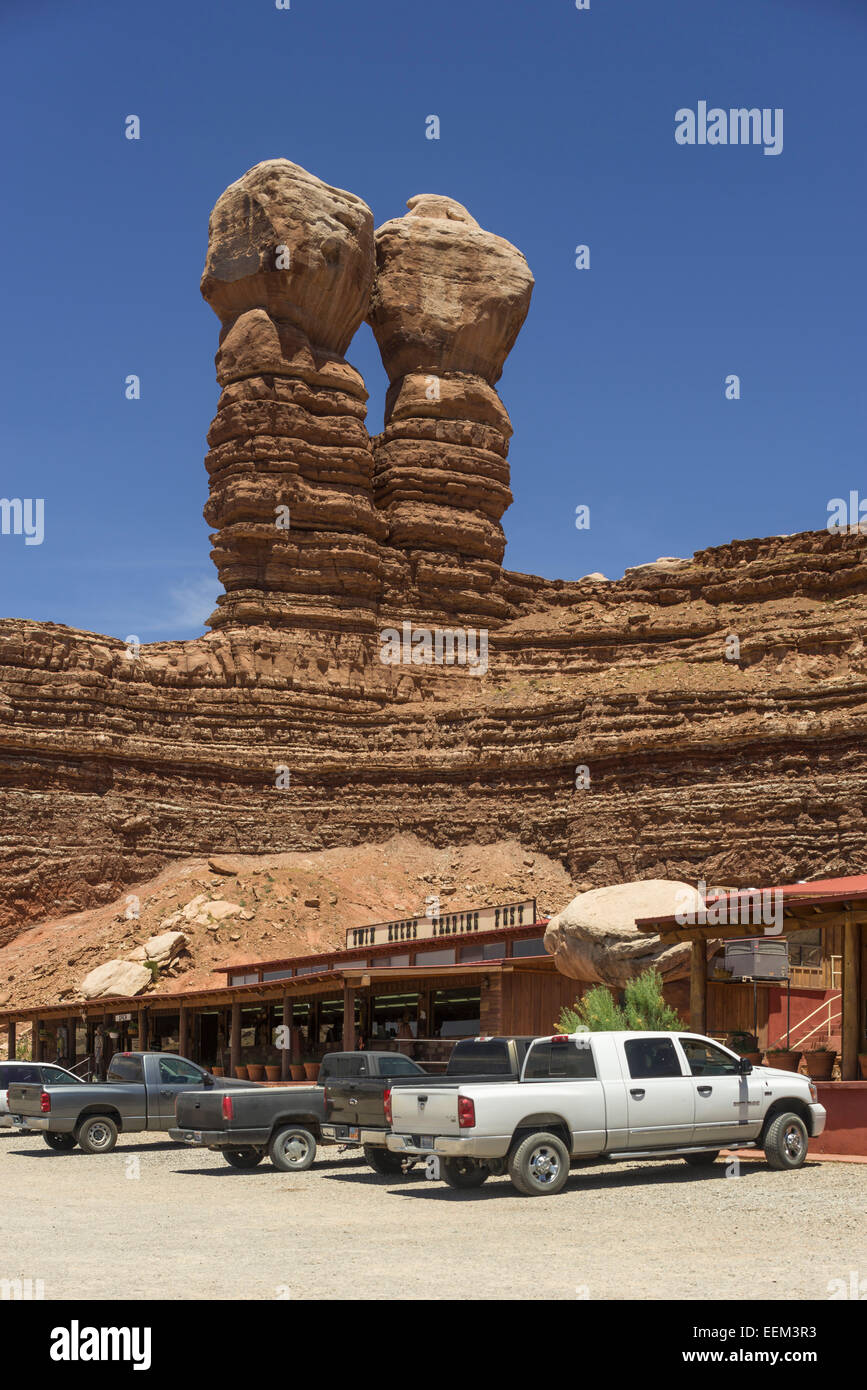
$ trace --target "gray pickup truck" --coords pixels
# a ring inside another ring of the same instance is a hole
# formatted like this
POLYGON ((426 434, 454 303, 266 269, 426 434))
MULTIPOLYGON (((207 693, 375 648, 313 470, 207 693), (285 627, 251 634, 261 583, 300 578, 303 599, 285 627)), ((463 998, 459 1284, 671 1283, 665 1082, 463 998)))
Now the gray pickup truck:
POLYGON ((379 1077, 380 1092, 388 1078, 405 1078, 407 1082, 428 1081, 427 1073, 417 1063, 395 1051, 358 1051, 326 1054, 322 1062, 317 1083, 309 1086, 269 1087, 224 1093, 220 1090, 192 1093, 178 1099, 177 1126, 169 1131, 171 1139, 220 1152, 227 1163, 238 1169, 253 1169, 267 1154, 275 1167, 288 1173, 306 1170, 314 1163, 318 1143, 358 1144, 358 1135, 343 1135, 339 1140, 325 1135, 321 1127, 325 1116, 325 1087, 338 1078, 379 1077))
MULTIPOLYGON (((394 1088, 414 1082, 409 1068, 416 1065, 411 1063, 385 1072, 362 1070, 357 1075, 329 1077, 325 1092, 325 1122, 321 1127, 322 1139, 341 1143, 361 1142, 367 1163, 381 1175, 394 1175, 406 1170, 414 1161, 388 1151, 387 1140, 390 1130, 390 1097, 394 1088)), ((532 1037, 491 1037, 459 1039, 453 1048, 444 1074, 425 1077, 422 1083, 427 1090, 463 1082, 496 1083, 518 1080, 532 1037)), ((397 1059, 406 1064, 410 1059, 397 1059)))
POLYGON ((175 1123, 175 1106, 179 1097, 192 1090, 200 1094, 219 1085, 221 1091, 234 1087, 250 1089, 252 1082, 215 1077, 189 1060, 173 1054, 152 1052, 117 1053, 110 1061, 106 1082, 67 1084, 12 1083, 9 1087, 9 1111, 22 1118, 28 1129, 40 1131, 47 1145, 58 1151, 69 1151, 77 1144, 88 1154, 102 1154, 114 1150, 119 1132, 168 1131, 175 1123))

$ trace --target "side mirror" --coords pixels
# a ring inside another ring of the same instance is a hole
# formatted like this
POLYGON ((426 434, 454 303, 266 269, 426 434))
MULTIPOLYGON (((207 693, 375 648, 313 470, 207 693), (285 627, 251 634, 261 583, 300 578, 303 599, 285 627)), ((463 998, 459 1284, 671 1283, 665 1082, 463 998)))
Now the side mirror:
POLYGON ((742 1075, 747 1075, 751 1073, 753 1069, 753 1065, 747 1058, 741 1057, 738 1064, 738 1073, 742 1075))
POLYGON ((202 1084, 206 1087, 213 1087, 216 1083, 214 1077, 208 1073, 204 1073, 202 1077, 202 1084))

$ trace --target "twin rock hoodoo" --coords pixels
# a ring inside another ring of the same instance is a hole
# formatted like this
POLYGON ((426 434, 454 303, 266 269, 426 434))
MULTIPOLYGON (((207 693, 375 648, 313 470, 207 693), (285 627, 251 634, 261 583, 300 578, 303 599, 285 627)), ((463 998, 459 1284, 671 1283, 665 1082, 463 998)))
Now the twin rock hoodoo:
MULTIPOLYGON (((143 645, 132 660, 123 640, 13 617, 0 621, 0 945, 33 921, 109 903, 178 860, 221 853, 268 854, 361 846, 409 832, 438 847, 513 842, 564 863, 577 889, 649 879, 747 885, 853 872, 864 865, 863 825, 867 807, 867 536, 824 531, 741 541, 628 569, 622 579, 548 580, 503 569, 510 422, 495 388, 528 309, 533 280, 523 255, 446 196, 412 197, 407 214, 375 229, 369 207, 283 159, 257 165, 223 193, 212 214, 202 292, 222 323, 216 370, 222 393, 209 437, 207 515, 223 590, 205 637, 143 645), (490 634, 485 672, 456 664, 388 665, 381 660, 382 630, 408 622, 428 629, 474 627, 490 634), (368 435, 365 384, 344 356, 364 319, 372 326, 389 379, 383 433, 368 435)), ((554 525, 566 525, 577 501, 568 481, 554 525)))

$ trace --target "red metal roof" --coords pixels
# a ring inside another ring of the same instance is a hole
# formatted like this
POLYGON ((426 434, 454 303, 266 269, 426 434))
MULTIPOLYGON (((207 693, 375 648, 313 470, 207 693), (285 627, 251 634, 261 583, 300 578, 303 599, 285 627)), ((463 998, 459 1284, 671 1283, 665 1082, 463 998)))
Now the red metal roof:
MULTIPOLYGON (((768 886, 737 890, 706 897, 707 906, 716 906, 724 902, 735 904, 758 893, 781 895, 784 911, 788 904, 800 906, 820 905, 867 899, 867 874, 862 874, 793 884, 768 886)), ((678 913, 664 916, 638 918, 635 923, 637 927, 647 930, 662 924, 677 923, 678 913)))

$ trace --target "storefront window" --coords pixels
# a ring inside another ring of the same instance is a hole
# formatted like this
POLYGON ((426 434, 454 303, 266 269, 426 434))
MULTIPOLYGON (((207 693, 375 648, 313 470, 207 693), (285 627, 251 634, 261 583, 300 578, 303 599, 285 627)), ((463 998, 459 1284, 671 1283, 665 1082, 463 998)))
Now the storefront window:
POLYGON ((538 956, 547 954, 544 947, 544 938, 541 936, 535 938, 513 941, 512 954, 515 957, 538 956))
POLYGON ((433 1037, 453 1038, 477 1035, 480 1031, 480 989, 453 989, 438 991, 433 995, 433 1037))
POLYGON ((417 952, 416 957, 416 965, 439 964, 455 964, 455 948, 444 948, 417 952))
POLYGON ((381 1041, 389 1038, 414 1037, 418 1035, 417 1017, 418 1013, 418 993, 396 993, 387 995, 374 996, 372 1011, 371 1042, 381 1041))

